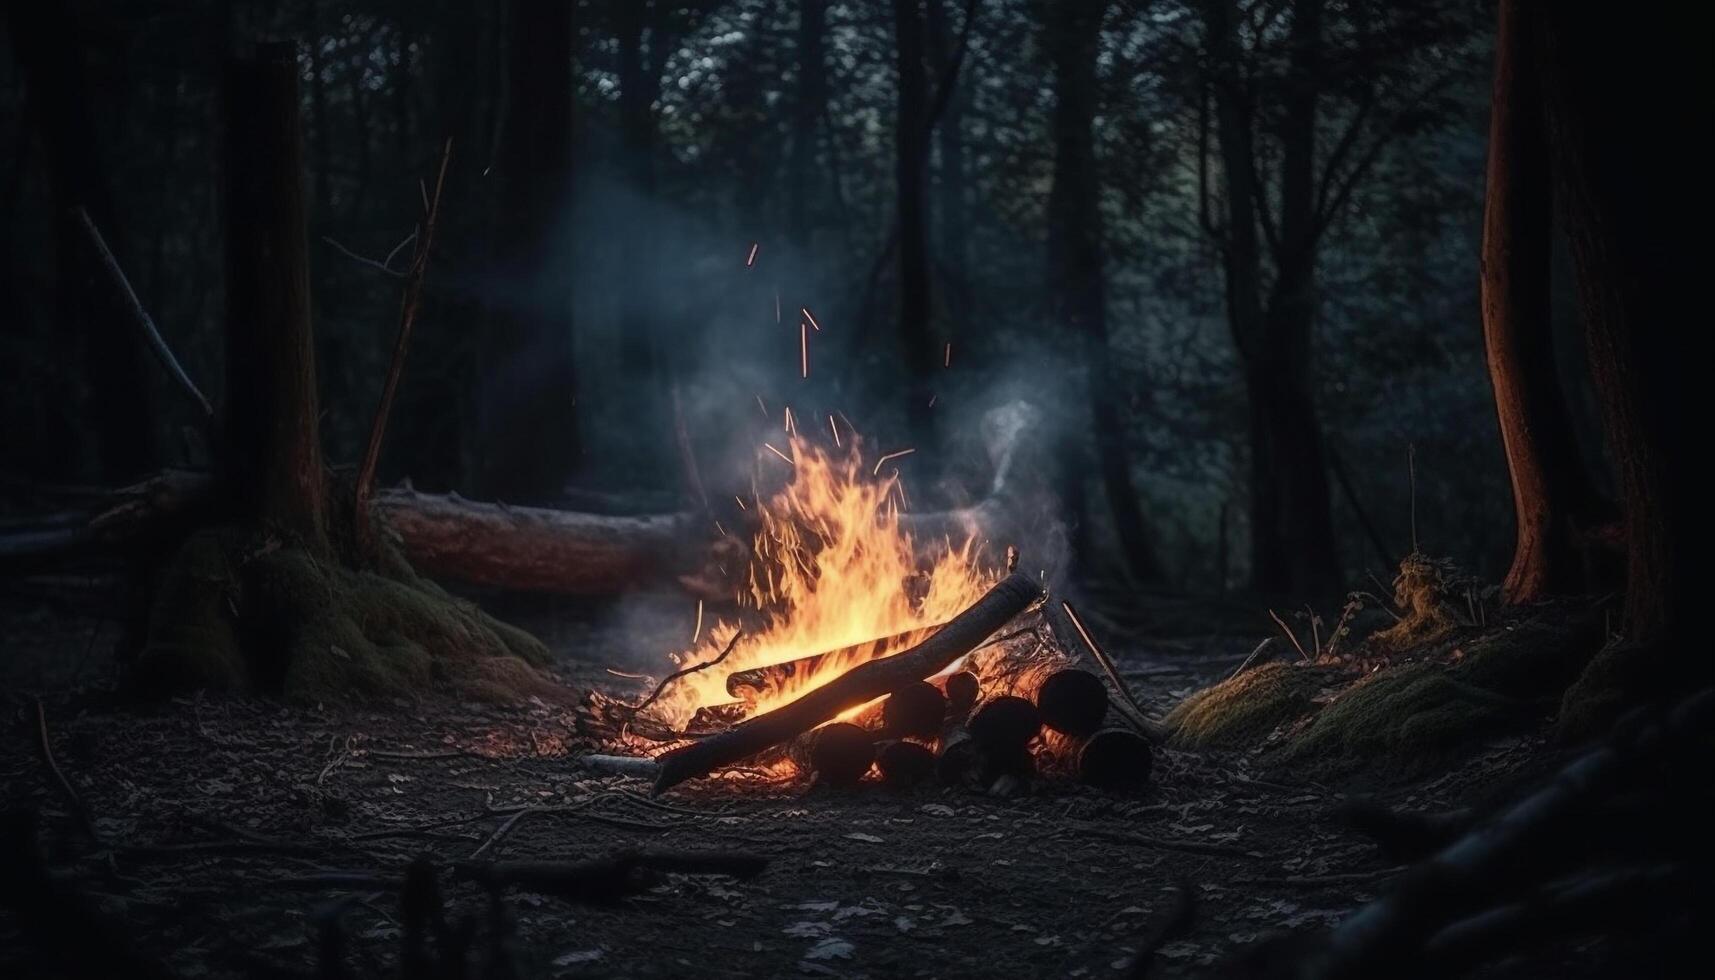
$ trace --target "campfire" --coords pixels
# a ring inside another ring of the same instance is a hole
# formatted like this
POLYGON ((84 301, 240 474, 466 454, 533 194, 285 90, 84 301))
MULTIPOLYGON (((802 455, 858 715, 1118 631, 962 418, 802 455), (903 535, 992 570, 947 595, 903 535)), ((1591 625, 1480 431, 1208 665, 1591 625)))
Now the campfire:
POLYGON ((866 458, 861 441, 829 418, 833 444, 825 446, 793 429, 782 449, 766 443, 761 464, 790 468, 779 491, 735 501, 750 522, 750 558, 735 616, 703 626, 701 606, 691 647, 670 655, 673 666, 645 697, 630 702, 592 694, 581 717, 587 734, 601 738, 613 753, 588 757, 591 765, 653 777, 657 792, 689 778, 735 771, 772 780, 810 779, 838 787, 873 781, 903 788, 936 779, 1005 795, 1020 791, 1037 775, 1077 778, 1106 787, 1134 786, 1148 779, 1151 756, 1142 715, 1070 606, 1052 607, 1038 580, 1016 570, 1017 550, 1009 545, 1003 564, 975 533, 924 538, 904 517, 904 485, 888 465, 902 450, 866 458), (1109 682, 1081 668, 1080 648, 1104 666, 1109 682), (1131 727, 1108 727, 1109 702, 1131 727), (1079 645, 1063 642, 1069 622, 1079 645))

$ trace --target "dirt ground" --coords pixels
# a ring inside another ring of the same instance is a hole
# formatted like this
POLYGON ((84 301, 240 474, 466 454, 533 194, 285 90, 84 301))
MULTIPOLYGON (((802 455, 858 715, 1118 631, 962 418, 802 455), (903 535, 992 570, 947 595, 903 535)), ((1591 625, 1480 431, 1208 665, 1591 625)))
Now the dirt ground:
MULTIPOLYGON (((639 895, 601 908, 514 892, 499 919, 478 886, 445 880, 449 916, 477 923, 477 953, 498 947, 522 977, 830 976, 839 977, 1126 976, 1141 938, 1178 908, 1180 886, 1194 898, 1190 932, 1155 951, 1152 976, 1198 976, 1263 933, 1328 926, 1383 889, 1396 870, 1329 811, 1354 790, 1412 810, 1452 807, 1543 770, 1551 754, 1532 736, 1494 742, 1453 771, 1414 784, 1305 785, 1253 770, 1245 758, 1160 751, 1152 786, 1128 797, 1057 784, 1005 801, 937 787, 901 795, 871 784, 843 795, 740 777, 694 781, 652 801, 640 780, 593 774, 579 766, 570 710, 537 702, 501 707, 444 701, 309 711, 238 698, 188 697, 145 709, 114 707, 108 694, 114 627, 10 600, 0 613, 8 644, 0 784, 9 808, 39 808, 50 866, 146 955, 161 960, 178 976, 314 975, 318 951, 338 922, 349 976, 396 976, 402 921, 399 898, 386 885, 343 883, 335 875, 397 876, 420 853, 447 865, 469 858, 588 859, 627 849, 740 851, 768 858, 767 870, 751 880, 666 875, 639 895), (87 842, 37 753, 37 695, 55 757, 91 815, 100 846, 87 842)), ((1158 712, 1203 683, 1232 672, 1265 633, 1258 611, 1245 605, 1141 599, 1095 620, 1136 692, 1158 712)), ((605 651, 637 615, 591 624, 577 611, 531 623, 556 649, 556 674, 570 684, 628 691, 605 651)), ((64 976, 64 968, 33 953, 17 921, 0 911, 0 975, 64 976)))

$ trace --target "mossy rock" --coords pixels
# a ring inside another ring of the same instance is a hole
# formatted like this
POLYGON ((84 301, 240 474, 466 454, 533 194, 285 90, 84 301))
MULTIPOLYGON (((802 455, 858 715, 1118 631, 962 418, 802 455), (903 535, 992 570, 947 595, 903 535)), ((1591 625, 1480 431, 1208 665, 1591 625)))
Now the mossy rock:
POLYGON ((205 529, 192 534, 165 566, 151 616, 151 633, 133 671, 138 689, 148 694, 200 688, 253 691, 301 703, 359 701, 421 694, 437 688, 487 700, 514 700, 534 696, 552 700, 569 695, 533 668, 548 662, 548 651, 531 635, 500 622, 418 576, 387 546, 371 569, 356 569, 281 540, 231 527, 205 529))
POLYGON ((1177 705, 1164 720, 1174 744, 1188 748, 1234 749, 1254 745, 1282 727, 1315 711, 1315 696, 1340 673, 1330 668, 1275 662, 1256 667, 1196 693, 1177 705))

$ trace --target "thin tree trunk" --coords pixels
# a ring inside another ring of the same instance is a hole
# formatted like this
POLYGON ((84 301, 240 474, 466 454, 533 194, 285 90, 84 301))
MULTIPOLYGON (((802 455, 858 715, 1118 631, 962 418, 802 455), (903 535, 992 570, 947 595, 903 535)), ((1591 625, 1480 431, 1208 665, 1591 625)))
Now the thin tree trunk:
POLYGON ((927 234, 929 217, 925 189, 927 88, 922 0, 894 0, 898 84, 897 91, 895 176, 899 225, 898 262, 898 333, 905 372, 906 416, 913 438, 920 446, 933 444, 933 416, 929 407, 934 367, 940 362, 930 330, 931 288, 927 234))
MULTIPOLYGON (((950 95, 936 129, 941 193, 939 203, 939 250, 962 283, 970 264, 968 237, 969 211, 966 190, 967 181, 962 121, 971 81, 970 76, 976 66, 968 56, 962 68, 959 89, 950 95)), ((955 40, 948 13, 955 5, 952 0, 928 0, 927 6, 931 48, 936 76, 945 78, 953 55, 955 40)))
POLYGON ((1535 33, 1535 5, 1524 0, 1500 0, 1490 127, 1481 275, 1485 349, 1511 482, 1516 521, 1515 551, 1502 588, 1507 603, 1528 603, 1585 589, 1584 565, 1575 551, 1580 522, 1588 519, 1595 495, 1579 456, 1554 357, 1550 311, 1550 263, 1552 239, 1552 194, 1540 90, 1531 38, 1535 33))
POLYGON ((1160 571, 1130 472, 1130 459, 1119 409, 1121 400, 1110 371, 1104 281, 1103 230, 1093 128, 1096 103, 1095 57, 1103 18, 1110 0, 1063 0, 1051 9, 1044 39, 1053 65, 1056 102, 1052 123, 1055 142, 1055 170, 1049 201, 1048 274, 1052 298, 1051 321, 1071 329, 1077 337, 1088 379, 1087 394, 1098 455, 1097 466, 1113 517, 1117 538, 1128 568, 1139 580, 1159 581, 1160 571))
POLYGON ((787 224, 789 241, 801 252, 809 250, 814 222, 814 190, 819 172, 815 162, 816 136, 827 105, 827 89, 825 56, 826 0, 799 0, 799 19, 797 41, 798 77, 791 153, 787 224))
POLYGON ((1702 538, 1692 523, 1704 521, 1703 509, 1690 504, 1693 461, 1704 455, 1693 441, 1692 372, 1688 317, 1707 304, 1695 291, 1706 273, 1708 202, 1690 191, 1702 184, 1701 159, 1678 144, 1685 133, 1682 98, 1709 84, 1707 63, 1693 51, 1696 16, 1662 4, 1616 20, 1604 5, 1570 0, 1544 8, 1544 90, 1548 112, 1550 152, 1561 210, 1575 265, 1591 367, 1624 510, 1626 576, 1623 629, 1627 641, 1641 646, 1672 639, 1683 629, 1702 538))
POLYGON ((558 495, 580 456, 568 280, 554 253, 553 231, 559 224, 571 177, 572 73, 572 5, 558 0, 516 0, 509 15, 508 105, 497 165, 501 184, 493 289, 504 294, 496 299, 481 366, 482 400, 477 447, 483 457, 479 485, 483 494, 519 503, 547 502, 558 495))
POLYGON ((224 423, 227 493, 241 512, 263 526, 283 532, 314 553, 328 551, 326 477, 319 440, 318 405, 310 305, 296 57, 291 43, 261 45, 253 58, 230 62, 225 77, 227 195, 225 204, 227 248, 226 299, 227 394, 224 423))
MULTIPOLYGON (((56 319, 58 328, 67 332, 67 349, 80 348, 91 391, 92 419, 102 471, 110 477, 133 477, 155 464, 146 375, 140 348, 111 303, 96 301, 104 294, 92 289, 96 267, 89 254, 82 228, 73 213, 79 206, 86 210, 123 260, 125 239, 104 171, 92 113, 89 85, 75 22, 64 4, 12 0, 7 6, 14 53, 26 82, 29 110, 40 137, 55 202, 56 319)), ((75 433, 56 437, 68 448, 76 445, 75 433)))

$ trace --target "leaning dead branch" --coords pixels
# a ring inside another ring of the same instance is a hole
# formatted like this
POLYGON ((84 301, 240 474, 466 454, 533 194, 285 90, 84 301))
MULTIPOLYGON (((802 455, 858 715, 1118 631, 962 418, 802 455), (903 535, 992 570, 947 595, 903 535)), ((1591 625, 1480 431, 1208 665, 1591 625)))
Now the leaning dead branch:
MULTIPOLYGON (((1105 653, 1086 628, 1069 602, 1061 601, 1061 607, 1086 647, 1108 678, 1118 696, 1113 705, 1131 727, 1146 738, 1158 744, 1165 741, 1166 734, 1160 723, 1150 720, 1129 690, 1112 659, 1105 653)), ((1054 621, 1050 616, 1049 622, 1051 629, 1054 621)))
POLYGON ((366 546, 373 540, 369 506, 383 439, 400 378, 420 300, 433 241, 452 143, 449 137, 444 146, 433 195, 428 204, 422 231, 415 248, 401 304, 399 327, 389 367, 358 472, 355 493, 355 519, 358 540, 366 546))
POLYGON ((94 825, 86 806, 59 766, 53 754, 49 737, 44 706, 39 698, 35 698, 35 710, 37 723, 36 732, 39 752, 43 761, 82 828, 91 840, 99 843, 101 838, 94 825))
POLYGON ((185 394, 196 403, 204 419, 212 421, 214 414, 213 406, 188 375, 160 333, 87 211, 79 206, 76 213, 109 276, 120 291, 131 317, 157 359, 185 394))
POLYGON ((657 794, 683 781, 751 757, 799 736, 849 709, 885 696, 913 681, 923 680, 945 669, 993 633, 1041 599, 1041 589, 1031 578, 1016 572, 991 588, 989 592, 932 636, 907 652, 861 664, 829 683, 780 708, 756 716, 727 731, 691 745, 672 750, 659 758, 661 769, 653 790, 657 794))

